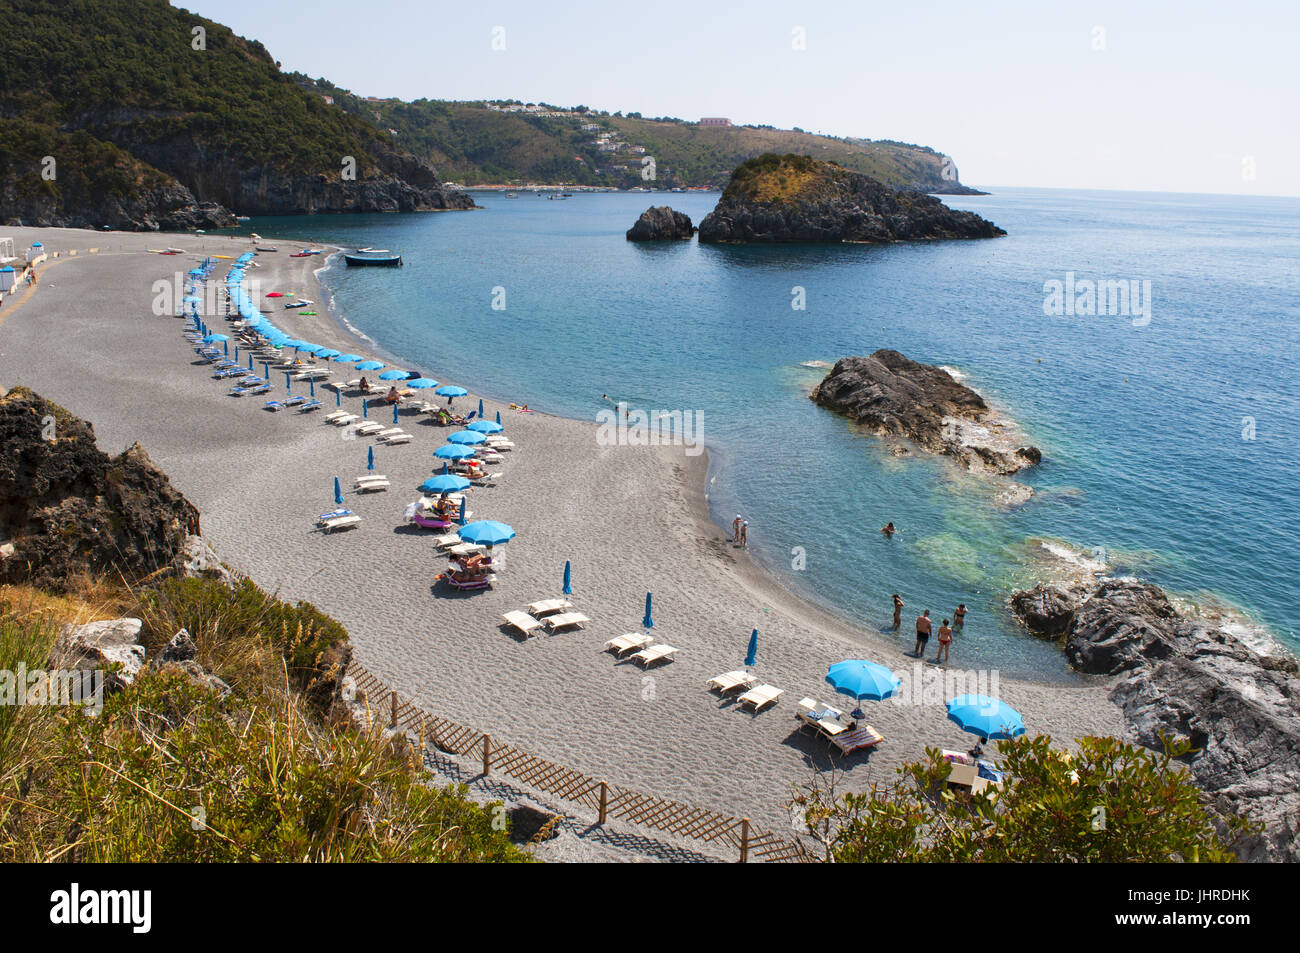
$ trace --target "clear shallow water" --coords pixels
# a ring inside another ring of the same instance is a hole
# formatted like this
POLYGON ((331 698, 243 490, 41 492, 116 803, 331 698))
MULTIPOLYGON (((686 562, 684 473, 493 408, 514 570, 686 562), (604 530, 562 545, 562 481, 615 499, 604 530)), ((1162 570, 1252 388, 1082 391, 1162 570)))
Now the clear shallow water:
POLYGON ((340 216, 254 220, 259 233, 399 251, 408 263, 401 271, 331 268, 321 274, 345 320, 414 367, 490 395, 592 420, 605 393, 643 408, 698 411, 713 461, 710 501, 719 524, 745 513, 755 555, 786 584, 869 626, 886 627, 894 590, 908 603, 904 632, 921 607, 942 619, 961 601, 972 609, 955 662, 1043 676, 1063 673, 1061 653, 1020 633, 1004 608, 1007 590, 1043 574, 1041 539, 1060 540, 1087 554, 1100 546, 1109 565, 1183 593, 1240 607, 1295 649, 1300 536, 1295 452, 1299 435, 1300 200, 1007 189, 996 195, 945 200, 982 213, 1009 231, 1007 239, 881 247, 701 247, 696 242, 649 246, 626 242, 622 234, 648 204, 670 204, 698 222, 717 200, 714 194, 579 195, 565 201, 480 195, 485 211, 407 216, 340 216), (988 484, 937 459, 894 459, 874 440, 805 398, 826 369, 801 366, 883 347, 958 369, 988 398, 1010 411, 1046 455, 1042 466, 1023 475, 1038 495, 1015 511, 997 507, 988 484), (1151 280, 1151 323, 1136 328, 1129 316, 1045 316, 1043 283, 1071 271, 1081 278, 1151 280), (806 289, 807 311, 791 309, 793 286, 806 289), (888 541, 877 530, 891 519, 903 532, 888 541), (1243 417, 1255 418, 1256 438, 1242 440, 1243 417), (806 569, 792 570, 792 549, 806 551, 806 569), (506 310, 492 310, 495 289, 504 289, 506 310))

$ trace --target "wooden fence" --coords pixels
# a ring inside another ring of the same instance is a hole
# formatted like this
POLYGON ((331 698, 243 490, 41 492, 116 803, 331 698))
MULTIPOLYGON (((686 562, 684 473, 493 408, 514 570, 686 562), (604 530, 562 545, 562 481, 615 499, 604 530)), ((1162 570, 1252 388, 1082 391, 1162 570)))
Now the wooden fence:
POLYGON ((403 700, 354 660, 347 672, 367 699, 373 715, 384 716, 376 707, 386 704, 389 727, 407 729, 443 752, 461 756, 475 756, 485 776, 496 770, 527 785, 594 811, 601 825, 611 818, 670 834, 725 846, 737 852, 739 861, 801 862, 815 859, 796 841, 753 826, 748 818, 740 818, 627 789, 529 754, 475 729, 429 713, 403 700))

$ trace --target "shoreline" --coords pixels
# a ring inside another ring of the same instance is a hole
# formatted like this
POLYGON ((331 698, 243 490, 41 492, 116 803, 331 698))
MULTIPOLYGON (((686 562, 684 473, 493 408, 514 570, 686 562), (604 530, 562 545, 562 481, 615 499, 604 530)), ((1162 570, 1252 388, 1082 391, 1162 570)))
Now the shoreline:
MULTIPOLYGON (((850 625, 781 586, 751 557, 735 552, 712 519, 706 497, 713 456, 687 457, 682 447, 599 447, 595 424, 542 413, 519 415, 484 395, 489 415, 499 408, 515 450, 506 456, 503 481, 469 497, 476 518, 498 519, 516 527, 496 588, 464 598, 430 585, 440 566, 427 537, 410 532, 400 517, 414 485, 429 475, 439 430, 414 416, 401 420, 417 438, 406 448, 375 447, 378 467, 394 484, 387 494, 346 497, 364 523, 350 533, 325 536, 308 528, 329 507, 332 479, 364 472, 366 441, 349 441, 317 417, 267 413, 246 398, 233 398, 194 361, 179 318, 146 316, 153 282, 188 268, 192 256, 245 250, 246 237, 189 236, 190 255, 178 262, 142 253, 156 235, 20 229, 15 238, 44 234, 56 248, 102 245, 104 252, 57 271, 0 331, 0 386, 23 384, 92 422, 104 449, 138 441, 202 514, 205 538, 224 561, 283 599, 310 601, 345 626, 359 661, 378 678, 421 707, 578 770, 650 793, 749 816, 758 824, 781 830, 790 822, 784 804, 791 788, 830 764, 829 747, 796 731, 794 704, 805 695, 833 705, 845 701, 823 682, 828 664, 862 653, 900 672, 932 680, 985 671, 956 644, 947 668, 910 658, 910 625, 897 637, 850 625), (590 620, 582 630, 520 641, 500 628, 502 613, 558 593, 563 564, 571 559, 575 604, 590 620), (706 691, 706 680, 741 666, 750 629, 761 630, 756 675, 786 692, 774 707, 754 716, 706 691), (639 628, 647 590, 654 592, 655 639, 681 649, 675 661, 644 671, 603 652, 604 641, 639 628), (86 341, 78 348, 49 348, 52 339, 86 341)), ((911 702, 863 703, 887 742, 870 752, 835 761, 846 786, 857 789, 920 757, 927 746, 966 750, 973 739, 946 720, 942 697, 911 702)), ((999 695, 1023 713, 1028 728, 1066 742, 1086 734, 1123 735, 1122 712, 1107 698, 1107 680, 1065 685, 1005 678, 999 695)), ((255 272, 263 289, 304 287, 321 262, 267 254, 255 272)), ((285 331, 334 347, 354 341, 329 310, 330 321, 274 312, 285 331)))

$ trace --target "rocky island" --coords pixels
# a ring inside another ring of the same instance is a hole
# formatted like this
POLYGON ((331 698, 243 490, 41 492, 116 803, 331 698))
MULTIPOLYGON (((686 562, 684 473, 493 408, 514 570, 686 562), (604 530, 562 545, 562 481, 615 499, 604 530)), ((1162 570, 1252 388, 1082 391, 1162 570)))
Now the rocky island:
POLYGON ((1265 824, 1265 833, 1244 844, 1238 854, 1247 860, 1300 860, 1300 681, 1295 660, 1287 656, 1261 656, 1220 625, 1182 615, 1161 588, 1147 583, 1123 579, 1094 582, 1049 583, 1013 593, 1009 605, 1024 625, 1036 635, 1064 639, 1064 651, 1073 668, 1087 674, 1117 676, 1110 698, 1122 709, 1128 730, 1139 744, 1162 750, 1161 735, 1186 738, 1192 746, 1188 769, 1222 816, 1244 815, 1265 824))
POLYGON ((977 392, 961 383, 942 368, 913 361, 895 350, 881 349, 868 356, 850 356, 837 361, 828 374, 812 391, 809 398, 820 405, 842 414, 882 437, 902 437, 927 450, 954 458, 968 469, 1009 475, 1042 461, 1041 451, 1024 443, 1016 425, 993 409, 977 392))
POLYGON ((629 241, 688 240, 694 235, 696 230, 691 221, 690 217, 667 206, 648 208, 625 234, 629 241))
POLYGON ((901 241, 990 238, 1006 235, 1005 231, 972 212, 953 210, 932 196, 920 192, 896 190, 872 178, 832 163, 792 154, 781 156, 769 153, 747 161, 736 168, 716 207, 699 224, 699 239, 702 243, 837 242, 887 243, 901 241))

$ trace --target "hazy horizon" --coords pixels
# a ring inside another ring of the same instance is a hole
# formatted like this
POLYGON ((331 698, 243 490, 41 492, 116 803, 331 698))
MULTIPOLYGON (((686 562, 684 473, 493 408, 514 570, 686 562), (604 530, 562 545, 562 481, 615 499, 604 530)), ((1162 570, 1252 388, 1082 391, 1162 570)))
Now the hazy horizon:
POLYGON ((928 146, 953 158, 963 183, 980 188, 1030 187, 1300 197, 1292 170, 1300 166, 1300 130, 1288 120, 1300 79, 1289 44, 1300 25, 1299 9, 1264 0, 1227 7, 1206 2, 1154 3, 1139 10, 1111 1, 1049 9, 1021 0, 994 4, 982 12, 940 1, 920 11, 829 6, 793 11, 770 0, 758 0, 741 13, 715 11, 673 0, 643 11, 580 0, 560 9, 506 2, 486 10, 430 7, 398 0, 383 7, 384 22, 401 23, 400 31, 373 30, 374 19, 357 22, 355 5, 338 0, 272 5, 244 0, 198 0, 182 7, 262 42, 285 69, 323 78, 363 96, 462 101, 509 99, 694 120, 706 115, 844 137, 898 140, 928 146))

